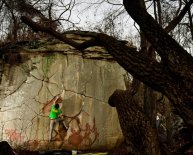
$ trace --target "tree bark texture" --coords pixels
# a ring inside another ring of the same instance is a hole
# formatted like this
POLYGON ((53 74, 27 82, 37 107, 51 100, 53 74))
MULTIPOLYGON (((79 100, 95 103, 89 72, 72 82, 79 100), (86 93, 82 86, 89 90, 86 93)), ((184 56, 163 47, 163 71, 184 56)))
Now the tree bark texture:
POLYGON ((158 142, 157 136, 157 132, 155 128, 152 128, 151 122, 149 120, 144 114, 144 112, 135 99, 131 94, 129 90, 123 91, 125 90, 116 90, 113 94, 109 99, 109 104, 116 107, 118 114, 120 123, 125 140, 125 141, 127 148, 128 154, 141 155, 160 155, 159 140, 158 142))

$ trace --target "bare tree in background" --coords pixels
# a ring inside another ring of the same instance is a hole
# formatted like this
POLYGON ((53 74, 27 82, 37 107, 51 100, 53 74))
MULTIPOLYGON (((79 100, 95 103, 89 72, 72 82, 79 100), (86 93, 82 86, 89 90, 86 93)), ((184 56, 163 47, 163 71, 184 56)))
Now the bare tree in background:
POLYGON ((47 34, 43 34, 39 33, 39 34, 35 33, 28 27, 20 21, 21 16, 27 16, 34 20, 42 25, 45 25, 55 30, 59 30, 61 25, 61 21, 65 21, 71 23, 72 26, 74 23, 70 21, 71 14, 71 10, 72 10, 75 4, 75 0, 71 0, 67 3, 66 3, 61 0, 27 0, 29 1, 23 0, 2 0, 0 3, 0 13, 1 21, 0 25, 1 35, 4 39, 1 41, 16 41, 35 38, 47 34), (57 17, 55 13, 55 12, 57 11, 57 17), (65 15, 64 17, 62 16, 65 15))

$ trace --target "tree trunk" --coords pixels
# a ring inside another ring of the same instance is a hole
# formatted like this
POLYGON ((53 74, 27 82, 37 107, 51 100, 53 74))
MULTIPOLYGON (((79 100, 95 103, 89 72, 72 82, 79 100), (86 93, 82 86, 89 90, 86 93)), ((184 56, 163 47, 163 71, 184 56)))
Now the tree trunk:
POLYGON ((113 94, 109 99, 109 103, 111 106, 115 106, 117 110, 122 130, 125 139, 126 147, 127 151, 132 154, 137 155, 160 155, 159 140, 158 142, 157 132, 155 128, 152 128, 151 122, 149 120, 144 114, 144 112, 140 106, 138 104, 136 100, 133 96, 131 91, 129 90, 124 91, 122 90, 116 90, 113 94))

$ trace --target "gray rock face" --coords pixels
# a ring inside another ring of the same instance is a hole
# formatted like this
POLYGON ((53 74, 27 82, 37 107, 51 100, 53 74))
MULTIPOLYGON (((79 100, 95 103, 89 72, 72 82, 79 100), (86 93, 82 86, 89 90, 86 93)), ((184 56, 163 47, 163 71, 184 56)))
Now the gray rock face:
POLYGON ((0 140, 6 140, 15 148, 21 148, 27 150, 66 149, 78 149, 82 150, 89 149, 110 149, 119 143, 122 139, 122 135, 117 115, 116 110, 108 105, 108 99, 115 89, 125 89, 125 85, 124 76, 126 73, 106 52, 99 47, 94 47, 86 50, 86 54, 75 50, 71 47, 58 41, 38 40, 38 48, 31 47, 32 42, 22 45, 17 44, 14 48, 10 46, 3 49, 4 55, 2 60, 0 92, 0 140), (53 141, 48 142, 49 126, 49 120, 48 116, 52 102, 49 101, 57 94, 61 94, 61 107, 62 111, 65 116, 65 122, 70 126, 66 133, 61 126, 57 124, 53 133, 53 141), (101 49, 102 55, 99 54, 101 49))

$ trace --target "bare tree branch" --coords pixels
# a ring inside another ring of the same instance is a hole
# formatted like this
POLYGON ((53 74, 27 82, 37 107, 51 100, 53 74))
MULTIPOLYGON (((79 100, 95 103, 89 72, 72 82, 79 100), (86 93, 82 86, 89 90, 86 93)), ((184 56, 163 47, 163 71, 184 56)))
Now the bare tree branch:
POLYGON ((185 6, 176 18, 173 19, 165 29, 166 32, 169 32, 175 28, 177 24, 181 21, 184 16, 188 11, 189 10, 191 5, 192 5, 193 1, 193 0, 189 0, 191 1, 187 2, 185 6))
MULTIPOLYGON (((186 51, 173 39, 165 32, 159 24, 155 21, 151 15, 149 15, 145 9, 141 7, 140 0, 131 1, 124 0, 124 5, 127 11, 138 24, 148 40, 156 50, 159 54, 163 62, 167 65, 167 69, 174 75, 179 76, 185 78, 189 77, 185 71, 190 70, 192 70, 189 68, 193 68, 193 59, 190 54, 186 51), (183 59, 184 64, 180 64, 183 59), (136 10, 138 10, 138 12, 136 15, 136 10), (180 65, 178 67, 177 63, 178 64, 180 65)), ((187 73, 193 76, 193 72, 192 72, 187 73)))
POLYGON ((40 25, 34 22, 29 18, 25 16, 22 16, 21 19, 24 23, 28 25, 36 32, 40 31, 43 32, 47 33, 52 35, 58 39, 65 42, 70 45, 80 50, 82 50, 88 47, 92 46, 97 45, 97 42, 93 39, 92 39, 84 44, 83 42, 83 44, 75 42, 76 41, 71 40, 64 35, 61 34, 53 29, 52 28, 40 25))

